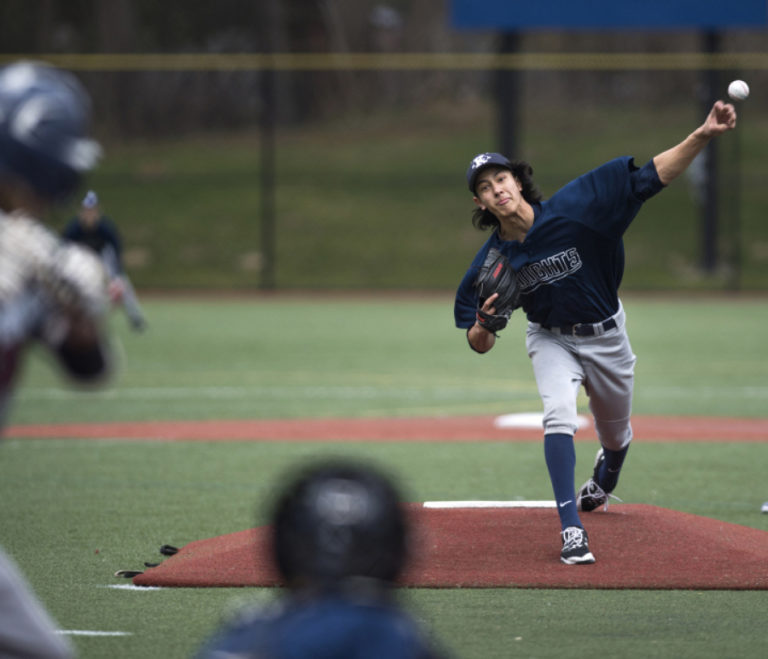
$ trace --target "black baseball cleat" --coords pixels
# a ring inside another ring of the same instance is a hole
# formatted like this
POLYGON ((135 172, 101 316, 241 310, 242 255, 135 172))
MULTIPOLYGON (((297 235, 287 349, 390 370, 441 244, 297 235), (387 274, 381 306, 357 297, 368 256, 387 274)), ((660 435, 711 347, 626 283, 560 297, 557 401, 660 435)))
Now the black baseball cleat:
POLYGON ((609 497, 621 501, 618 497, 604 490, 598 483, 598 474, 601 466, 605 459, 603 450, 601 447, 597 453, 593 470, 593 476, 577 491, 577 511, 590 512, 603 505, 605 510, 607 510, 609 497))
POLYGON ((609 495, 597 484, 593 478, 590 478, 579 490, 577 494, 577 511, 590 512, 603 505, 607 508, 608 498, 609 495))
POLYGON ((561 532, 561 537, 563 544, 561 552, 561 562, 568 565, 589 564, 595 563, 595 557, 589 550, 587 533, 583 528, 576 526, 570 526, 561 532))

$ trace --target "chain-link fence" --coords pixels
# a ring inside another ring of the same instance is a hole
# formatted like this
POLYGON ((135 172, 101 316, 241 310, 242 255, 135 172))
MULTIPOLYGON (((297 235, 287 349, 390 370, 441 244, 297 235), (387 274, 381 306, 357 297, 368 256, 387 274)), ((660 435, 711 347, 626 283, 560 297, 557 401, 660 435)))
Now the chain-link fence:
MULTIPOLYGON (((280 289, 323 288, 452 289, 485 236, 470 227, 472 201, 464 186, 464 169, 475 152, 500 149, 500 126, 506 123, 515 138, 515 155, 533 163, 537 182, 546 196, 577 175, 617 155, 630 154, 642 162, 685 137, 703 119, 712 75, 723 97, 730 78, 745 78, 753 89, 749 100, 739 105, 740 127, 717 143, 717 179, 707 179, 704 159, 647 206, 627 233, 626 288, 768 289, 768 194, 765 190, 768 133, 766 83, 768 56, 761 32, 724 32, 719 54, 702 53, 700 34, 520 35, 517 53, 502 55, 495 35, 452 35, 444 31, 429 43, 452 47, 441 51, 403 51, 413 41, 389 32, 410 29, 384 16, 375 51, 354 52, 38 54, 40 58, 75 71, 93 94, 97 134, 106 147, 106 159, 89 182, 123 232, 127 266, 139 287, 256 289, 266 284, 280 289), (515 75, 514 113, 500 112, 498 86, 502 73, 515 75), (708 186, 718 185, 716 224, 705 229, 708 186)), ((76 202, 51 221, 61 225, 76 208, 76 202)))

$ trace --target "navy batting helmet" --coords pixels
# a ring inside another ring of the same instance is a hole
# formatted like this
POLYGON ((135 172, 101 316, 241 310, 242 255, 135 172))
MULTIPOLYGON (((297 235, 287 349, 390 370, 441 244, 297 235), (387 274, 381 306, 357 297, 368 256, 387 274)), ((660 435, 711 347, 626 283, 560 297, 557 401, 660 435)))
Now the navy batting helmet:
POLYGON ((0 176, 16 178, 25 182, 42 198, 51 201, 65 198, 77 188, 83 173, 91 169, 99 158, 101 150, 98 144, 87 136, 90 119, 90 100, 84 89, 72 74, 38 62, 22 61, 0 68, 0 176))
POLYGON ((388 582, 395 581, 406 562, 407 526, 397 491, 385 476, 368 467, 339 462, 311 467, 297 477, 279 499, 273 514, 273 548, 278 568, 290 586, 330 586, 347 577, 368 577, 388 582))

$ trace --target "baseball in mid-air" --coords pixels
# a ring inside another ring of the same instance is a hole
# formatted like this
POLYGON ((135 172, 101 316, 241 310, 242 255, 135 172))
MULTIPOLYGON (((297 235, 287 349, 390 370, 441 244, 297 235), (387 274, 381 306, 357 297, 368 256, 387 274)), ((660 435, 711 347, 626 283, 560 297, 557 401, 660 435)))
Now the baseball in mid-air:
POLYGON ((736 101, 743 101, 749 96, 750 90, 748 84, 742 80, 733 80, 728 87, 728 94, 730 98, 736 101))

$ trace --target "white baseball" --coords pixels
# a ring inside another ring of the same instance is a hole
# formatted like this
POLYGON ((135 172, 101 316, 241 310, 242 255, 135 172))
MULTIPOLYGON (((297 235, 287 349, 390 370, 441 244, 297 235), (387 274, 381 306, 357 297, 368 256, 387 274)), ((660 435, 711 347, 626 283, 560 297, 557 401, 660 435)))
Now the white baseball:
POLYGON ((728 94, 730 98, 736 101, 743 101, 749 96, 750 90, 746 82, 742 80, 733 80, 728 87, 728 94))

